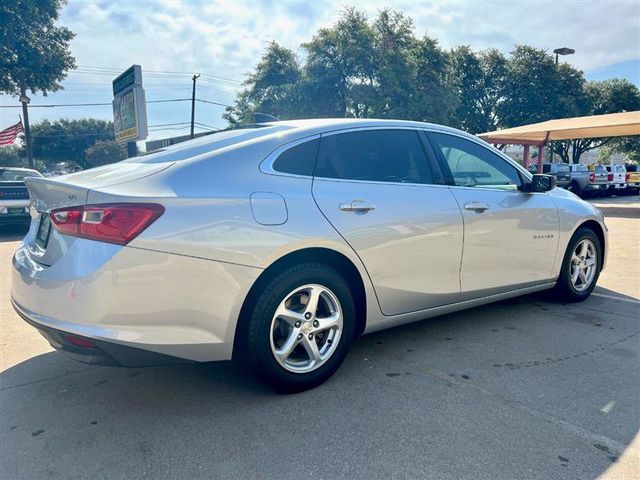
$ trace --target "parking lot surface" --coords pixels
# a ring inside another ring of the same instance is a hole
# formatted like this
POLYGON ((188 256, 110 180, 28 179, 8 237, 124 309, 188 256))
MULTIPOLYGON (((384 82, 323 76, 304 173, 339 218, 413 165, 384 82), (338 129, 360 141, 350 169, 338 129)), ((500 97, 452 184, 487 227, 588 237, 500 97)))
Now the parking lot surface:
POLYGON ((0 363, 0 474, 1 480, 53 478, 131 479, 214 478, 306 478, 313 479, 356 478, 517 479, 536 478, 573 479, 596 478, 611 467, 610 478, 634 478, 638 458, 628 447, 640 429, 640 204, 635 196, 593 201, 604 211, 610 231, 609 263, 592 297, 580 304, 553 303, 544 294, 518 298, 365 336, 358 342, 338 373, 321 388, 295 395, 278 395, 248 378, 228 363, 133 369, 89 366, 77 363, 52 350, 48 343, 14 313, 9 301, 11 256, 23 233, 11 230, 0 235, 1 358, 0 363))

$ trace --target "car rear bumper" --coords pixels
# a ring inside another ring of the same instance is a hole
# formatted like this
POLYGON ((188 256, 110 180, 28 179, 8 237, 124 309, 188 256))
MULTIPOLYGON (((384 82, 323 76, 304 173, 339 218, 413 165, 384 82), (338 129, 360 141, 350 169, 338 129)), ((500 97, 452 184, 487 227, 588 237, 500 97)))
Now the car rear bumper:
POLYGON ((40 324, 12 300, 12 305, 20 317, 39 331, 39 332, 50 344, 55 349, 78 361, 90 364, 112 366, 137 367, 157 365, 166 365, 182 363, 188 363, 189 360, 161 354, 102 340, 97 340, 63 331, 40 324))
POLYGON ((236 322, 246 293, 262 270, 254 268, 160 252, 104 244, 78 238, 53 265, 46 267, 35 262, 26 244, 21 245, 14 255, 11 294, 12 301, 19 314, 42 332, 58 348, 102 363, 131 364, 129 360, 121 361, 121 351, 125 348, 161 355, 159 363, 167 363, 165 356, 194 361, 226 360, 231 358, 236 322), (97 347, 96 351, 79 350, 66 342, 65 334, 90 339, 97 347), (95 355, 104 358, 92 359, 95 355))

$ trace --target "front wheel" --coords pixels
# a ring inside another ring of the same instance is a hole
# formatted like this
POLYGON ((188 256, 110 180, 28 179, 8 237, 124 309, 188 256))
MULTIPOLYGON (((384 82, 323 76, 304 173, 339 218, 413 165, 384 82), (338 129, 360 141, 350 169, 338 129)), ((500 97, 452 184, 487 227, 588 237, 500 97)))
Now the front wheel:
POLYGON ((252 310, 246 331, 245 352, 241 352, 248 362, 250 368, 258 378, 280 391, 295 392, 312 388, 326 381, 339 367, 347 355, 355 336, 355 306, 350 289, 343 277, 330 267, 319 263, 307 263, 290 267, 271 280, 259 296, 252 310))
POLYGON ((593 230, 587 227, 580 227, 571 239, 564 257, 560 275, 555 287, 555 294, 560 300, 572 302, 582 301, 588 297, 594 289, 599 276, 602 265, 602 248, 599 239, 593 230))

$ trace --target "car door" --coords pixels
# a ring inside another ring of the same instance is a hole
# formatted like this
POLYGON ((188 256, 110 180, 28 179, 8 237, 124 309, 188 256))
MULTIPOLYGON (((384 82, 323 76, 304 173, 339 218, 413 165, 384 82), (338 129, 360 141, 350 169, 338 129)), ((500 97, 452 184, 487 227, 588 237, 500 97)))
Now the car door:
POLYGON ((387 316, 420 310, 457 301, 460 294, 459 272, 462 250, 463 225, 461 212, 453 195, 446 185, 435 185, 439 180, 433 167, 438 165, 431 154, 430 161, 425 152, 426 138, 423 133, 413 129, 384 128, 343 131, 322 135, 313 180, 313 195, 320 210, 361 259, 372 281, 382 312, 387 316))
POLYGON ((444 169, 450 172, 451 189, 462 211, 464 219, 464 243, 461 273, 461 290, 463 299, 474 298, 544 282, 553 278, 554 263, 558 246, 559 222, 557 208, 548 193, 526 193, 518 190, 524 174, 512 163, 481 143, 459 135, 439 132, 429 132, 429 137, 444 169))

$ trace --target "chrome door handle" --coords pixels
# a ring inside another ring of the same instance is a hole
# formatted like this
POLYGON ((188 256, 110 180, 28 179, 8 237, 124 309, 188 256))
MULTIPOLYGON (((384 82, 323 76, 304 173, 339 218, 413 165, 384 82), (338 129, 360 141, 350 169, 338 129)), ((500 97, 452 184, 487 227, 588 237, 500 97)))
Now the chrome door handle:
POLYGON ((489 205, 484 203, 478 202, 472 202, 464 204, 464 209, 467 210, 475 211, 477 213, 482 213, 489 209, 489 205))
POLYGON ((365 213, 376 208, 374 204, 370 203, 360 200, 353 200, 350 202, 344 202, 339 205, 340 210, 350 212, 365 213))

